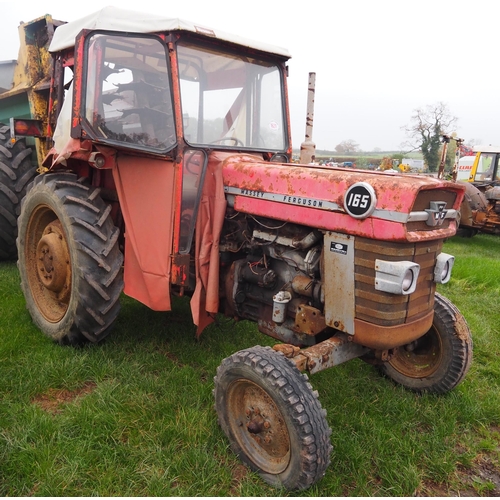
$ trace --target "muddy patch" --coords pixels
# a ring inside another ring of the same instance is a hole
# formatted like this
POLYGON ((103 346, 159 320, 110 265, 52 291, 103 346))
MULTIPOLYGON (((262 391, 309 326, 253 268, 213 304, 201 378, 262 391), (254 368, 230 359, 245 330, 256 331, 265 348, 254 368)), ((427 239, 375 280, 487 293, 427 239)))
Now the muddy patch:
POLYGON ((232 496, 240 496, 240 490, 241 484, 248 474, 247 468, 242 464, 237 464, 231 471, 231 483, 229 495, 232 496))
POLYGON ((75 390, 59 389, 50 389, 44 393, 37 395, 32 399, 32 403, 37 405, 45 411, 52 414, 56 414, 61 412, 64 405, 70 403, 87 394, 93 392, 96 387, 95 382, 86 382, 83 386, 75 390))

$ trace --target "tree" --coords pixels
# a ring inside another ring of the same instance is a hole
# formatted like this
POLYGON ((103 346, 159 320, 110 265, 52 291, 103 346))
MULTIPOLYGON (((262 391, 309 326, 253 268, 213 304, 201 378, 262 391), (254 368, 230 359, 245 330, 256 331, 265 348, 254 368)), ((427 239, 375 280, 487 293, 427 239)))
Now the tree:
POLYGON ((409 146, 413 150, 420 150, 430 171, 437 171, 440 161, 441 138, 443 134, 451 135, 450 130, 457 124, 457 118, 452 115, 446 103, 439 102, 433 105, 429 105, 424 108, 419 108, 415 109, 409 125, 402 127, 409 139, 405 145, 409 146))
POLYGON ((354 153, 359 151, 359 146, 354 140, 350 139, 349 140, 345 140, 340 143, 335 147, 335 151, 340 154, 349 154, 354 153))

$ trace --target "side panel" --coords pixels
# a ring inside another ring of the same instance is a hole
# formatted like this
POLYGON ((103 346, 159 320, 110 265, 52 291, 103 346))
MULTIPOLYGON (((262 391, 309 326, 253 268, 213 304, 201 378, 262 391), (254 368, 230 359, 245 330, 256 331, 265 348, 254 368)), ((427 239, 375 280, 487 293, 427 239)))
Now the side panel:
POLYGON ((5 99, 0 99, 0 123, 6 124, 8 125, 11 117, 30 119, 31 117, 30 108, 26 92, 9 97, 5 99))
POLYGON ((325 309, 325 320, 327 325, 352 335, 354 335, 355 297, 354 243, 356 238, 340 233, 334 232, 327 232, 324 237, 324 267, 325 309))
POLYGON ((130 156, 120 155, 113 170, 113 174, 126 227, 125 234, 124 292, 154 310, 171 310, 170 292, 171 261, 173 238, 174 192, 174 166, 172 162, 130 156))

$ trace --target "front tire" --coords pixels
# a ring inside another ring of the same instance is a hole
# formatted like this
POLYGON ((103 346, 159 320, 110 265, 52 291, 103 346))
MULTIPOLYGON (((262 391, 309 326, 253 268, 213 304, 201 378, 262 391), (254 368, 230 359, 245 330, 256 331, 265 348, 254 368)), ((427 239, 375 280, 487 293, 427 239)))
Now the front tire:
POLYGON ((215 379, 215 405, 221 427, 229 439, 232 449, 245 464, 258 473, 265 481, 274 486, 295 490, 305 489, 323 477, 330 461, 331 446, 329 437, 331 433, 326 420, 326 411, 322 409, 315 391, 292 362, 271 348, 257 346, 236 353, 224 360, 219 367, 215 379))
POLYGON ((397 383, 411 390, 418 392, 428 392, 440 394, 450 391, 460 383, 468 371, 472 360, 472 340, 469 328, 463 316, 453 304, 443 296, 435 294, 434 318, 432 326, 426 334, 412 343, 398 348, 392 358, 381 366, 382 372, 397 383))
POLYGON ((14 144, 10 143, 9 136, 9 127, 0 123, 0 260, 14 260, 17 255, 16 245, 17 229, 17 220, 21 207, 21 201, 25 195, 27 187, 37 174, 36 170, 31 161, 32 148, 26 147, 24 139, 17 140, 14 144))
POLYGON ((75 345, 87 340, 97 342, 107 336, 119 313, 119 297, 123 287, 122 269, 123 257, 118 247, 119 230, 114 226, 110 216, 110 209, 99 196, 99 190, 78 179, 74 173, 46 173, 38 177, 24 199, 19 220, 19 235, 17 240, 21 286, 26 300, 27 308, 35 324, 47 335, 59 343, 75 345))

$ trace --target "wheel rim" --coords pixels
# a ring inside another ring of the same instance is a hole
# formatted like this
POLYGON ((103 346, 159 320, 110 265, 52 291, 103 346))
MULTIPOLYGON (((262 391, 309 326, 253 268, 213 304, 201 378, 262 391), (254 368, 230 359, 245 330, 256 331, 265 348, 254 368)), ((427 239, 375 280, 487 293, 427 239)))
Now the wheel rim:
POLYGON ((399 348, 389 362, 392 367, 405 376, 412 378, 423 378, 431 376, 437 370, 440 365, 442 357, 442 346, 440 337, 433 326, 424 336, 411 343, 399 348))
POLYGON ((290 439, 288 429, 282 414, 269 394, 258 385, 248 380, 241 379, 233 382, 228 389, 228 407, 229 425, 233 434, 241 449, 258 468, 267 473, 278 474, 286 470, 290 460, 290 439))
POLYGON ((40 312, 46 320, 52 323, 56 323, 60 321, 68 310, 71 292, 71 281, 72 277, 69 250, 66 235, 61 223, 50 207, 46 206, 38 206, 31 214, 26 234, 25 245, 25 256, 28 282, 30 290, 40 312))

